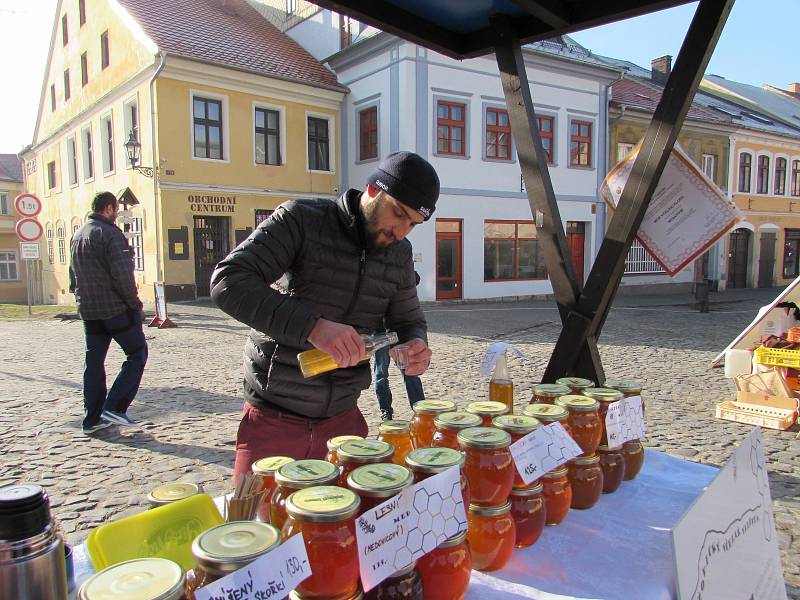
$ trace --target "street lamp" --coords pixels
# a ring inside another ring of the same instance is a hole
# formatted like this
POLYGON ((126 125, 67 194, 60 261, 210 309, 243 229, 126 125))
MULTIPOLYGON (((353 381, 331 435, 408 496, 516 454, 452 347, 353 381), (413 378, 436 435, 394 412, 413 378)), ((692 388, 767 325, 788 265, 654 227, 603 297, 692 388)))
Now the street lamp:
POLYGON ((145 167, 137 166, 140 159, 141 144, 137 140, 133 130, 131 130, 127 142, 124 143, 124 147, 131 166, 135 171, 139 172, 148 177, 153 177, 154 169, 150 167, 145 167))

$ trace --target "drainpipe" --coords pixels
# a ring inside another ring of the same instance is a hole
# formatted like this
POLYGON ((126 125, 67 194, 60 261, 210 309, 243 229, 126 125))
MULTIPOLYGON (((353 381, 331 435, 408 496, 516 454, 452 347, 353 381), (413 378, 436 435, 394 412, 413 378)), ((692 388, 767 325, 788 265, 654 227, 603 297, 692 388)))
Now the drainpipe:
POLYGON ((153 184, 156 236, 157 281, 163 281, 162 252, 161 225, 161 217, 159 204, 159 161, 156 142, 156 114, 154 92, 155 81, 166 65, 167 52, 159 50, 158 55, 160 63, 149 81, 151 133, 151 142, 153 166, 153 184))

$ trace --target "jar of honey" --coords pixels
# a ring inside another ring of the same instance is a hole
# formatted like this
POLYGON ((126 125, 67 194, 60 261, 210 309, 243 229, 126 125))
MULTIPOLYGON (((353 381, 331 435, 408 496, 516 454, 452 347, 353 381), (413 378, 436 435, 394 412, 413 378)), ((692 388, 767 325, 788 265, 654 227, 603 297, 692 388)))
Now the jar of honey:
POLYGON ((594 387, 594 382, 588 379, 576 377, 564 377, 556 380, 555 384, 563 385, 569 387, 572 394, 582 395, 584 389, 594 387))
MULTIPOLYGON (((363 591, 359 588, 354 595, 350 596, 343 600, 363 600, 364 598, 363 591)), ((296 590, 289 593, 288 600, 303 600, 306 598, 298 594, 296 590)))
POLYGON ((414 561, 410 565, 395 573, 373 588, 364 595, 364 600, 423 600, 427 595, 423 596, 423 581, 414 561))
MULTIPOLYGON (((613 380, 606 380, 604 387, 618 390, 623 393, 624 397, 641 396, 643 389, 642 385, 638 382, 633 380, 619 379, 613 380)), ((644 398, 642 398, 642 403, 643 411, 644 413, 644 398)))
POLYGON ((439 414, 434 419, 434 423, 436 430, 433 436, 431 444, 432 447, 447 447, 455 450, 459 450, 457 436, 458 432, 469 427, 475 427, 483 424, 480 416, 471 413, 456 411, 439 414))
POLYGON ((162 485, 155 488, 149 492, 147 497, 151 508, 162 506, 201 493, 201 487, 197 484, 186 482, 175 482, 162 485))
POLYGON ((472 554, 472 568, 481 571, 493 571, 502 568, 510 559, 516 540, 516 530, 514 521, 511 515, 511 502, 508 501, 497 506, 487 506, 472 503, 469 507, 467 536, 472 554))
POLYGON ((280 532, 273 525, 251 521, 234 521, 214 527, 200 534, 192 544, 192 551, 195 561, 195 567, 186 574, 186 595, 188 600, 194 600, 194 591, 216 581, 244 567, 278 547, 281 542, 280 532))
POLYGON ((572 393, 571 388, 565 385, 559 384, 549 384, 541 383, 534 386, 531 399, 531 403, 549 404, 552 405, 558 397, 572 393))
POLYGON ((365 439, 343 443, 337 450, 337 465, 340 471, 339 487, 347 487, 347 476, 356 468, 363 465, 387 462, 391 462, 394 452, 394 447, 390 444, 381 440, 365 439))
POLYGON ((509 448, 511 437, 507 432, 499 429, 486 427, 474 427, 463 430, 458 433, 459 444, 465 455, 464 471, 469 483, 471 498, 471 503, 492 506, 504 504, 508 499, 513 484, 516 471, 509 448))
POLYGON ((93 575, 82 584, 77 595, 77 600, 105 600, 113 598, 115 600, 184 600, 184 580, 182 568, 173 561, 161 558, 141 558, 115 564, 93 575))
POLYGON ((364 439, 363 437, 355 435, 344 435, 331 438, 326 442, 327 448, 326 461, 336 464, 337 460, 337 450, 339 446, 349 441, 355 441, 364 439))
POLYGON ((270 522, 277 528, 281 529, 286 519, 285 501, 287 497, 296 490, 323 485, 333 485, 338 482, 339 471, 336 466, 326 461, 311 459, 293 461, 278 468, 275 475, 276 488, 272 496, 270 510, 270 522))
MULTIPOLYGON (((494 427, 506 431, 511 437, 512 444, 541 426, 541 422, 536 418, 525 415, 520 415, 506 414, 494 418, 492 423, 494 427)), ((514 487, 526 487, 526 486, 515 466, 514 487)))
POLYGON ((472 555, 467 539, 467 531, 465 530, 439 544, 437 548, 417 560, 417 567, 422 577, 425 600, 462 600, 466 593, 470 579, 472 567, 472 555))
POLYGON ((588 509, 595 505, 602 493, 603 487, 603 472, 600 466, 598 455, 594 454, 588 456, 581 456, 569 461, 568 471, 572 495, 571 508, 580 509, 588 509))
POLYGON ((392 460, 393 463, 401 466, 405 466, 405 457, 413 448, 410 433, 410 421, 397 419, 383 421, 379 424, 379 430, 378 439, 391 444, 394 448, 394 452, 392 460))
POLYGON ((261 490, 265 492, 262 501, 257 510, 257 516, 263 522, 269 523, 271 518, 271 498, 276 486, 275 487, 274 475, 278 468, 295 460, 286 456, 274 456, 260 459, 254 462, 251 468, 253 473, 261 478, 262 482, 261 490))
POLYGON ((360 466, 352 471, 347 477, 347 487, 360 496, 360 515, 391 498, 414 483, 413 473, 406 467, 390 463, 379 463, 360 466))
POLYGON ((347 598, 356 595, 359 588, 359 566, 355 527, 355 517, 359 511, 359 497, 351 490, 334 486, 317 486, 296 491, 287 498, 286 509, 288 516, 282 530, 283 539, 287 540, 298 533, 302 534, 312 574, 295 588, 298 595, 305 600, 314 599, 347 598))
POLYGON ((529 404, 523 408, 523 414, 537 419, 544 425, 548 425, 552 423, 557 422, 561 424, 571 437, 572 433, 569 424, 569 412, 564 408, 556 404, 529 404))
POLYGON ((466 407, 466 412, 479 416, 481 418, 483 427, 492 427, 492 421, 495 417, 511 413, 511 408, 505 403, 493 401, 479 401, 470 403, 466 407))
POLYGON ((603 431, 603 426, 599 417, 599 403, 595 400, 586 396, 574 395, 567 395, 557 399, 555 404, 569 410, 569 423, 572 437, 583 451, 582 456, 588 456, 595 452, 600 443, 603 431))
POLYGON ((560 467, 545 474, 541 479, 542 487, 543 485, 542 494, 545 498, 546 514, 546 525, 556 525, 563 521, 566 517, 572 502, 572 491, 568 475, 568 469, 565 467, 560 467))
POLYGON ((415 416, 412 419, 410 429, 413 448, 430 447, 435 430, 434 419, 436 415, 456 410, 456 406, 454 402, 447 400, 424 400, 415 403, 412 407, 415 416))
POLYGON ((531 487, 523 488, 513 488, 510 496, 511 508, 511 514, 515 522, 516 530, 516 547, 521 548, 533 545, 539 538, 545 526, 546 520, 546 508, 544 498, 542 494, 543 485, 540 481, 531 487))
POLYGON ((606 445, 600 445, 598 448, 599 464, 603 472, 603 493, 611 493, 615 492, 622 482, 625 472, 625 464, 624 457, 621 446, 617 447, 610 447, 606 445))
POLYGON ((623 394, 617 390, 609 388, 587 388, 584 392, 585 396, 598 401, 598 414, 602 427, 601 444, 608 445, 608 442, 605 423, 606 417, 609 407, 612 403, 617 402, 623 398, 623 394))
POLYGON ((461 452, 448 448, 437 448, 429 447, 416 449, 406 455, 406 464, 413 474, 415 483, 422 481, 433 475, 443 472, 453 467, 457 466, 460 472, 461 488, 465 513, 470 501, 470 492, 469 483, 463 469, 465 458, 461 452))
POLYGON ((639 440, 630 440, 622 444, 622 449, 625 465, 625 469, 624 480, 632 480, 638 475, 642 467, 644 459, 644 448, 639 440))

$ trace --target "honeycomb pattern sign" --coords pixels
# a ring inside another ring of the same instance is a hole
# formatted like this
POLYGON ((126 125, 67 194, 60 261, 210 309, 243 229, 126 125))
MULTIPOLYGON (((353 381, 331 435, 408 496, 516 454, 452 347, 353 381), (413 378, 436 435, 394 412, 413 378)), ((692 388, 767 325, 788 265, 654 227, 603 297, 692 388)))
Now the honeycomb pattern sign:
POLYGON ((605 418, 606 431, 610 446, 618 446, 627 441, 644 438, 646 431, 642 400, 640 396, 632 396, 610 404, 605 418))
POLYGON ((517 470, 526 485, 582 453, 580 448, 569 435, 561 424, 556 422, 536 429, 512 444, 510 450, 517 470))

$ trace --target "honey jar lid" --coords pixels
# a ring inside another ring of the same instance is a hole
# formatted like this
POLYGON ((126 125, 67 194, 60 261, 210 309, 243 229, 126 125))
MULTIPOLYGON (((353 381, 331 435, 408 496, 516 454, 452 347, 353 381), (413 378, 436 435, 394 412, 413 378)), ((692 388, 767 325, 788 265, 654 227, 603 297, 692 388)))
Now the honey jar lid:
POLYGON ((478 426, 483 422, 479 415, 463 411, 452 411, 437 415, 434 419, 434 425, 438 428, 450 430, 458 430, 470 427, 478 426))
POLYGON ((396 434, 405 433, 410 431, 410 421, 399 419, 394 419, 381 422, 379 426, 379 433, 396 434))
POLYGON ((568 395, 559 397, 555 401, 556 404, 565 408, 579 412, 589 412, 599 408, 599 403, 597 400, 581 395, 568 395))
POLYGON ((437 473, 442 472, 453 466, 461 465, 464 461, 464 457, 462 453, 456 450, 449 448, 441 448, 427 447, 413 450, 407 454, 405 459, 406 463, 412 470, 416 470, 427 473, 437 473))
POLYGON ((488 506, 471 503, 469 506, 469 513, 484 516, 495 516, 504 514, 510 512, 511 508, 511 502, 509 501, 504 504, 496 506, 488 506))
POLYGON ((398 493, 413 483, 413 474, 408 468, 390 463, 366 464, 353 470, 347 477, 347 484, 349 488, 357 492, 362 496, 384 498, 390 497, 398 493))
POLYGON ((183 571, 177 563, 163 558, 143 558, 118 563, 99 572, 83 583, 76 597, 80 600, 140 600, 144 598, 151 600, 178 600, 183 597, 183 571))
POLYGON ((330 438, 326 443, 329 452, 335 450, 340 446, 345 443, 349 441, 353 441, 365 439, 361 436, 353 435, 343 435, 330 438))
POLYGON ((299 490, 288 496, 285 506, 288 515, 298 520, 308 522, 336 522, 352 518, 357 514, 360 504, 360 499, 356 493, 348 489, 335 486, 317 486, 299 490))
POLYGON ((542 383, 534 386, 533 390, 534 394, 538 394, 557 397, 561 395, 566 395, 570 393, 572 388, 562 384, 548 384, 542 383))
POLYGON ((446 548, 455 546, 462 543, 466 540, 467 531, 466 529, 449 538, 448 538, 437 547, 442 548, 446 548))
POLYGON ((542 477, 542 479, 551 479, 563 477, 567 475, 568 471, 567 466, 562 466, 545 473, 542 477))
POLYGON ((491 401, 480 401, 469 403, 466 408, 466 412, 472 413, 478 415, 501 415, 510 412, 509 406, 501 402, 491 401))
POLYGON ((454 402, 447 400, 424 400, 415 403, 412 407, 413 411, 417 414, 437 414, 456 410, 456 405, 454 402))
POLYGON ((251 469, 254 474, 267 476, 272 475, 282 466, 294 460, 290 457, 284 456, 273 456, 260 459, 254 462, 251 469))
POLYGON ((616 389, 601 387, 596 388, 587 388, 582 391, 583 395, 601 402, 605 402, 609 403, 621 400, 624 396, 622 392, 616 389))
POLYGON ((470 448, 487 449, 498 449, 508 447, 511 443, 511 437, 509 433, 503 430, 492 427, 473 427, 459 431, 457 435, 459 444, 470 448))
POLYGON ((334 481, 338 478, 339 474, 338 468, 333 464, 326 461, 311 459, 293 461, 282 466, 275 472, 275 481, 280 485, 296 489, 317 485, 322 485, 334 481))
POLYGON ((281 535, 277 528, 269 524, 253 521, 233 521, 216 526, 200 534, 192 543, 192 553, 199 566, 216 574, 230 573, 241 568, 274 549, 281 543, 281 535))
POLYGON ((340 460, 346 459, 351 462, 359 462, 370 463, 381 462, 385 459, 390 460, 394 452, 394 446, 384 441, 371 439, 365 439, 363 440, 352 441, 342 444, 337 450, 337 454, 340 460))
POLYGON ((600 459, 598 455, 594 453, 588 456, 580 456, 573 459, 568 462, 572 465, 576 465, 583 466, 589 465, 598 464, 600 459))
POLYGON ((586 388, 594 386, 594 381, 585 378, 573 377, 564 377, 556 380, 556 384, 566 385, 572 389, 577 388, 586 388))
POLYGON ((599 445, 597 451, 603 453, 622 453, 622 445, 615 446, 603 445, 599 445))
POLYGON ((566 420, 569 415, 567 410, 563 407, 558 405, 544 404, 533 403, 528 405, 523 408, 523 413, 524 415, 536 418, 545 423, 566 420))
POLYGON ((537 482, 536 484, 530 487, 516 487, 512 488, 511 495, 514 496, 526 496, 535 495, 541 493, 543 489, 543 485, 541 482, 537 482))
POLYGON ((493 418, 492 423, 494 427, 505 430, 510 433, 528 433, 534 430, 540 426, 541 422, 534 417, 526 415, 519 415, 507 414, 493 418))
POLYGON ((642 386, 638 381, 623 379, 609 379, 605 381, 604 387, 618 390, 622 392, 627 392, 629 393, 634 392, 638 393, 642 391, 642 386))
POLYGON ((185 482, 174 482, 159 486, 148 493, 148 501, 154 504, 165 504, 181 500, 200 493, 200 488, 197 484, 185 482))

